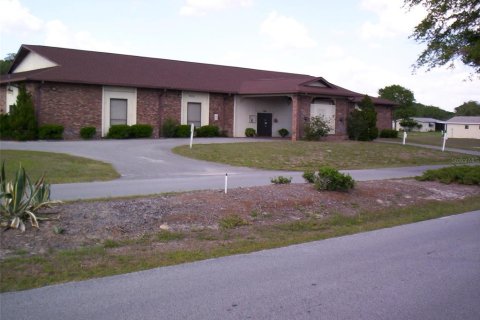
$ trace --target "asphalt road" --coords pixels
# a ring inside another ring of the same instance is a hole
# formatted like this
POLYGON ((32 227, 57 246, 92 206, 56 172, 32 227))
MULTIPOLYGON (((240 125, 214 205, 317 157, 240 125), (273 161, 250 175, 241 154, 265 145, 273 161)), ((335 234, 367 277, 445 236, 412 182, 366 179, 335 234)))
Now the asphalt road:
POLYGON ((21 292, 1 294, 1 319, 34 319, 39 320, 78 319, 223 319, 367 319, 478 320, 480 312, 480 210, 475 212, 365 233, 248 254, 227 257, 99 279, 53 286, 21 292))

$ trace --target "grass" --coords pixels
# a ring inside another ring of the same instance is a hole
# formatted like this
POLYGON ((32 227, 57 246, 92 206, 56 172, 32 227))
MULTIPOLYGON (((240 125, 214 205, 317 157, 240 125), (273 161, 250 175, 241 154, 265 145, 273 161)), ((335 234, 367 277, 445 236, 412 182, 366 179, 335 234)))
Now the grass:
MULTIPOLYGON (((407 138, 407 143, 412 143, 442 147, 443 142, 443 138, 441 132, 409 132, 407 138)), ((480 140, 478 139, 455 138, 451 138, 446 140, 446 148, 452 148, 463 149, 467 150, 480 151, 480 140)), ((401 142, 403 139, 403 133, 399 133, 399 139, 389 139, 387 140, 401 142)))
POLYGON ((13 177, 20 164, 24 167, 27 173, 32 180, 37 180, 44 172, 49 183, 65 183, 84 182, 112 180, 120 176, 110 164, 95 160, 58 153, 32 151, 0 150, 0 161, 5 161, 7 178, 13 177))
POLYGON ((69 281, 80 280, 123 273, 229 255, 249 252, 335 237, 411 223, 480 209, 480 195, 464 199, 452 201, 430 201, 418 206, 385 209, 378 211, 364 212, 355 216, 345 216, 337 214, 325 219, 309 219, 273 225, 257 225, 241 226, 248 229, 248 237, 236 227, 231 229, 191 231, 180 234, 163 232, 156 236, 146 237, 139 241, 106 241, 103 245, 80 248, 75 250, 51 251, 42 255, 26 256, 22 253, 19 257, 9 258, 0 262, 2 277, 0 284, 0 292, 21 290, 69 281), (185 249, 155 250, 152 244, 159 241, 189 241, 194 244, 185 249))
MULTIPOLYGON (((300 171, 315 170, 322 166, 328 166, 338 169, 357 169, 391 167, 414 166, 432 164, 451 164, 464 159, 466 155, 448 152, 444 152, 406 145, 346 141, 342 142, 333 142, 278 141, 272 142, 237 143, 227 144, 204 144, 196 145, 190 150, 187 145, 174 148, 173 152, 186 157, 240 166, 279 170, 296 170, 300 171)), ((480 157, 470 156, 475 161, 480 161, 480 157)))

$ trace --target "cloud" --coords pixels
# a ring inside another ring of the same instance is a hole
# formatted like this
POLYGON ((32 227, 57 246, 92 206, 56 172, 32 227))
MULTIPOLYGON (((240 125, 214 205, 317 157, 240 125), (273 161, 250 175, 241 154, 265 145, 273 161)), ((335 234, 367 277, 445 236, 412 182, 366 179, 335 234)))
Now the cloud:
POLYGON ((252 5, 253 0, 186 0, 186 3, 180 9, 180 15, 189 16, 201 16, 206 14, 212 11, 219 11, 224 10, 229 8, 242 7, 247 7, 252 5))
POLYGON ((390 38, 401 35, 402 36, 407 35, 413 32, 414 28, 426 14, 425 9, 421 6, 414 7, 410 10, 403 6, 403 0, 362 0, 360 5, 363 10, 373 12, 376 16, 376 21, 365 21, 361 27, 360 34, 363 39, 379 39, 390 38))
POLYGON ((22 6, 19 0, 0 0, 0 31, 7 34, 12 33, 25 33, 38 31, 42 28, 43 22, 42 20, 36 17, 29 12, 28 8, 22 6))
POLYGON ((263 21, 260 27, 260 33, 269 37, 275 47, 284 48, 292 47, 295 48, 311 48, 316 46, 317 44, 313 38, 309 34, 307 27, 293 18, 281 15, 274 11, 269 14, 269 15, 265 21, 263 21))

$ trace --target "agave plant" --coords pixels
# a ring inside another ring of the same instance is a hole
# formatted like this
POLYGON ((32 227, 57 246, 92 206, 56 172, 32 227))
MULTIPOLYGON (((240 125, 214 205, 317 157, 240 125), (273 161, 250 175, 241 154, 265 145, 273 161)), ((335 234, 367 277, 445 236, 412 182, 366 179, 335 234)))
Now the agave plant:
POLYGON ((42 208, 47 207, 52 204, 60 202, 50 200, 50 185, 45 182, 45 176, 40 177, 36 182, 32 184, 30 179, 21 165, 17 171, 15 178, 11 181, 6 181, 5 168, 5 163, 3 161, 0 174, 0 217, 2 221, 7 223, 7 227, 19 229, 23 232, 25 231, 25 222, 30 221, 32 227, 39 228, 38 219, 35 212, 42 208))

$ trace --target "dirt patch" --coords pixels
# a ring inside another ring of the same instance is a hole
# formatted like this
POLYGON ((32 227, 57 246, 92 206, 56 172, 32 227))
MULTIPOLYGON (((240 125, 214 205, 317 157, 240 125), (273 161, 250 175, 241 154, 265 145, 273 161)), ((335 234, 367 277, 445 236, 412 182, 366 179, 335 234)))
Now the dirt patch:
POLYGON ((453 200, 480 194, 479 186, 447 185, 436 182, 420 182, 413 180, 385 180, 379 181, 358 182, 354 190, 348 193, 334 192, 319 192, 308 184, 273 185, 269 186, 233 189, 226 195, 219 191, 203 191, 129 199, 117 199, 98 201, 82 201, 57 205, 49 210, 49 216, 58 219, 42 222, 39 230, 30 228, 23 234, 16 230, 2 231, 0 258, 19 253, 43 253, 53 249, 65 249, 102 243, 107 239, 119 241, 137 239, 166 230, 182 232, 187 231, 209 229, 218 229, 220 220, 231 215, 236 215, 253 225, 275 224, 309 218, 318 219, 334 214, 353 215, 366 210, 377 210, 389 207, 397 207, 420 205, 425 201, 438 200, 453 200), (54 227, 65 230, 63 234, 54 233, 54 227))

